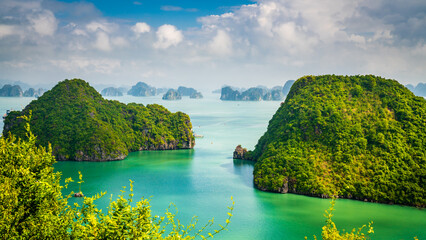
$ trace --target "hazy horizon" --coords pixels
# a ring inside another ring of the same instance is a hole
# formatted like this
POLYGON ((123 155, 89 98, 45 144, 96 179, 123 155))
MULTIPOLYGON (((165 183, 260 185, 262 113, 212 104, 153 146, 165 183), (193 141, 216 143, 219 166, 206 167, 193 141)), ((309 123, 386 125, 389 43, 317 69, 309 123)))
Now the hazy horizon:
POLYGON ((2 0, 0 6, 0 83, 20 81, 33 86, 52 86, 65 79, 80 78, 86 80, 93 86, 131 86, 141 81, 158 88, 184 86, 204 90, 214 90, 226 85, 246 88, 261 85, 269 87, 283 86, 286 81, 308 75, 336 74, 341 75, 371 74, 397 80, 403 85, 425 82, 426 67, 426 2, 417 0, 407 2, 398 0, 392 1, 381 0, 372 2, 364 0, 348 1, 331 0, 327 1, 268 0, 252 1, 247 0, 189 1, 128 1, 124 2, 93 0, 82 1, 30 0, 2 0))

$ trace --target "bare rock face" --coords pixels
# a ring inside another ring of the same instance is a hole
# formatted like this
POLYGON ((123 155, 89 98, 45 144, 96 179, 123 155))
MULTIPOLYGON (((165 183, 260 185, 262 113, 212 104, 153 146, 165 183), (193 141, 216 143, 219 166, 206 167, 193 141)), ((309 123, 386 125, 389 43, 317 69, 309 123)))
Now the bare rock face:
POLYGON ((233 154, 233 158, 236 159, 246 159, 245 157, 247 154, 247 149, 242 147, 241 145, 238 145, 235 150, 233 154))

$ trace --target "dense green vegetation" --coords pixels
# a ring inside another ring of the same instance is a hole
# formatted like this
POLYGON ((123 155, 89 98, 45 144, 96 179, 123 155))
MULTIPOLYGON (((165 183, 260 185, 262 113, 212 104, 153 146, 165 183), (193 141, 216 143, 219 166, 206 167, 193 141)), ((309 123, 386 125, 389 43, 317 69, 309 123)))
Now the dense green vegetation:
POLYGON ((290 192, 322 197, 337 195, 341 197, 380 202, 426 207, 425 189, 426 183, 426 100, 415 95, 396 81, 370 75, 364 76, 345 76, 325 75, 323 76, 305 76, 296 81, 284 102, 270 121, 267 131, 259 140, 254 151, 247 153, 246 158, 257 160, 254 171, 254 183, 261 190, 286 193, 290 192))
POLYGON ((85 197, 82 204, 68 205, 68 200, 72 194, 64 197, 61 192, 72 179, 66 179, 65 187, 60 185, 60 173, 54 171, 52 165, 55 161, 51 148, 37 147, 36 138, 29 129, 30 124, 26 124, 27 140, 18 139, 11 135, 0 138, 0 198, 0 239, 159 239, 180 239, 211 238, 216 234, 227 229, 234 207, 233 199, 225 224, 216 228, 213 224, 213 218, 204 226, 197 229, 197 217, 193 218, 189 224, 185 226, 176 218, 176 212, 167 210, 165 216, 152 216, 149 199, 141 199, 138 203, 133 203, 133 186, 130 182, 130 193, 125 197, 125 191, 116 199, 110 201, 107 211, 103 212, 95 206, 95 200, 101 197, 106 193, 102 193, 92 197, 85 197))
MULTIPOLYGON (((232 205, 228 207, 229 211, 224 225, 219 225, 215 230, 213 218, 203 226, 197 229, 198 220, 195 216, 187 226, 183 225, 176 217, 176 213, 167 210, 164 216, 152 216, 149 200, 143 199, 133 204, 133 182, 130 180, 130 193, 125 198, 125 189, 115 201, 111 198, 110 203, 105 213, 96 207, 95 201, 107 193, 103 193, 90 197, 85 197, 81 205, 75 203, 73 207, 68 204, 68 200, 72 196, 73 192, 66 196, 62 195, 61 191, 68 188, 68 183, 72 182, 71 177, 65 180, 65 187, 60 184, 61 173, 54 171, 52 166, 55 161, 51 147, 45 148, 36 145, 36 138, 30 130, 29 117, 23 115, 27 140, 18 139, 11 134, 7 137, 0 137, 0 192, 0 239, 159 239, 200 239, 212 238, 222 231, 227 230, 234 208, 234 202, 232 198, 232 205)), ((331 219, 334 203, 333 199, 332 206, 325 216, 327 220, 322 232, 322 239, 326 240, 339 239, 366 239, 362 229, 348 233, 340 233, 331 219)), ((79 192, 81 192, 82 175, 79 171, 79 192)), ((373 232, 369 225, 368 234, 373 232)))
POLYGON ((33 101, 23 111, 12 111, 5 120, 3 135, 7 135, 9 131, 19 137, 25 136, 24 121, 18 117, 32 113, 31 125, 34 133, 38 136, 37 143, 44 146, 52 145, 53 152, 58 160, 75 160, 80 161, 85 160, 98 161, 122 159, 131 151, 146 150, 192 148, 194 144, 194 138, 191 131, 192 127, 189 116, 181 112, 172 113, 162 106, 155 104, 145 106, 141 104, 131 103, 127 105, 116 101, 106 100, 93 88, 85 81, 78 79, 61 81, 52 89, 38 99, 33 101))

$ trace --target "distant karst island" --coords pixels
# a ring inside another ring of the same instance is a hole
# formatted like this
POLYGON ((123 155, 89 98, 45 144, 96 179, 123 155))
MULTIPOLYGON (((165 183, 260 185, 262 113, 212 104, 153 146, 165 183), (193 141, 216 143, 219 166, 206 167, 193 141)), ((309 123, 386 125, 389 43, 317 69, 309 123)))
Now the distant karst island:
POLYGON ((289 89, 294 82, 294 80, 288 80, 283 87, 277 86, 270 89, 266 87, 262 86, 253 87, 246 90, 244 89, 236 89, 230 86, 226 86, 221 89, 221 95, 220 99, 226 101, 263 101, 261 100, 268 101, 282 101, 287 94, 289 89))
POLYGON ((77 79, 64 80, 25 107, 22 111, 11 111, 7 116, 4 122, 3 136, 7 136, 10 132, 18 137, 24 138, 26 133, 24 126, 25 122, 20 116, 31 116, 31 129, 37 137, 37 144, 47 147, 50 143, 57 160, 95 161, 119 160, 126 157, 129 152, 144 150, 165 150, 193 148, 195 143, 189 116, 181 112, 172 113, 162 106, 157 104, 144 105, 135 103, 125 104, 115 101, 104 99, 96 90, 83 80, 77 79))
POLYGON ((132 86, 132 87, 127 93, 128 95, 137 96, 155 96, 157 92, 156 93, 156 88, 149 85, 143 82, 138 82, 136 85, 132 86))
POLYGON ((119 88, 109 87, 107 88, 106 88, 101 91, 101 95, 104 96, 123 96, 123 93, 119 88))
POLYGON ((295 82, 286 99, 270 121, 266 132, 259 140, 253 151, 248 151, 239 145, 234 152, 234 158, 256 161, 253 174, 255 186, 260 190, 283 193, 294 193, 320 197, 338 196, 345 198, 384 203, 408 205, 422 207, 426 206, 425 186, 426 172, 426 99, 417 96, 396 81, 370 75, 362 76, 347 76, 325 75, 323 76, 305 76, 295 82))
POLYGON ((38 88, 37 90, 33 88, 30 88, 24 91, 22 89, 20 85, 16 85, 6 84, 0 89, 0 97, 38 97, 42 95, 46 90, 42 88, 38 88))
POLYGON ((203 98, 203 95, 199 92, 193 88, 189 88, 181 86, 179 86, 177 90, 171 89, 170 89, 163 95, 162 99, 165 100, 181 100, 182 98, 182 96, 187 96, 190 98, 195 99, 199 99, 203 98))
POLYGON ((162 99, 165 100, 181 100, 182 98, 181 94, 177 91, 173 89, 169 89, 163 96, 162 99))
POLYGON ((37 98, 43 95, 46 90, 42 88, 38 88, 36 91, 34 88, 30 88, 25 91, 24 90, 23 96, 26 97, 35 97, 37 98))
POLYGON ((20 86, 19 85, 15 85, 5 84, 0 90, 0 96, 3 97, 21 97, 23 96, 23 92, 20 86))
POLYGON ((418 83, 414 88, 414 86, 410 84, 406 85, 407 88, 412 91, 415 95, 423 97, 426 97, 426 83, 418 83))
POLYGON ((177 90, 170 88, 156 88, 147 84, 147 83, 142 82, 138 82, 136 85, 132 86, 132 88, 126 93, 133 96, 154 96, 158 94, 163 94, 162 100, 178 100, 182 99, 182 96, 187 96, 194 99, 199 99, 203 98, 203 95, 199 92, 193 88, 183 87, 184 86, 179 86, 177 90))

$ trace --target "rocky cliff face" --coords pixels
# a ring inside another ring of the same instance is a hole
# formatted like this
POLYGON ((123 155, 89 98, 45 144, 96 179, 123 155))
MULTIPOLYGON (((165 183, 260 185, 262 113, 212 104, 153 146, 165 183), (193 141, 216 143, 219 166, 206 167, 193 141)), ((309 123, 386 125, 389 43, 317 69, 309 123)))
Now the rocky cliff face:
POLYGON ((0 96, 3 97, 21 97, 23 96, 23 92, 20 86, 18 85, 14 85, 14 86, 7 84, 0 89, 0 96))
POLYGON ((104 96, 123 96, 123 94, 118 88, 110 87, 108 88, 106 88, 101 91, 101 94, 104 96))
POLYGON ((154 87, 152 87, 147 84, 143 82, 138 82, 136 85, 131 88, 128 92, 129 95, 136 96, 152 96, 156 95, 156 88, 154 87))
POLYGON ((173 89, 169 89, 171 90, 168 90, 166 94, 163 95, 162 99, 165 100, 181 100, 182 98, 180 94, 175 90, 173 89))

